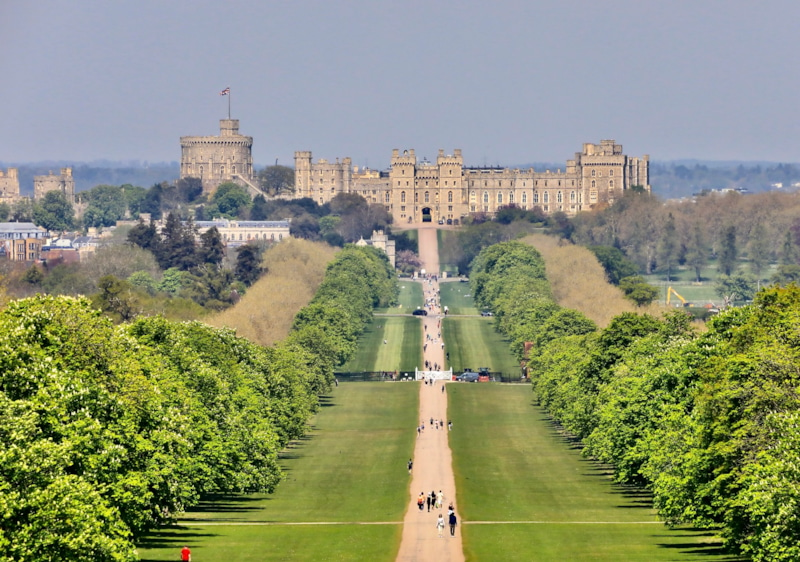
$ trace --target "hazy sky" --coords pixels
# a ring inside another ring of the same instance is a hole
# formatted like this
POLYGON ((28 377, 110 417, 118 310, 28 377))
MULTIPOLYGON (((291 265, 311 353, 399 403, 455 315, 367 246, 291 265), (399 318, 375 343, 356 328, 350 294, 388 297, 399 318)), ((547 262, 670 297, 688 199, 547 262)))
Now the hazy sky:
POLYGON ((438 149, 462 148, 466 165, 563 162, 585 143, 613 137, 632 155, 650 154, 654 160, 685 158, 800 162, 800 0, 585 1, 563 0, 360 1, 100 0, 0 0, 0 75, 1 79, 0 162, 120 160, 176 161, 180 158, 179 136, 219 134, 219 119, 227 116, 227 100, 218 93, 229 85, 232 91, 232 117, 240 119, 240 133, 253 136, 256 164, 293 164, 294 150, 312 150, 315 159, 351 156, 355 164, 387 168, 392 148, 415 148, 419 157, 435 158, 438 149))

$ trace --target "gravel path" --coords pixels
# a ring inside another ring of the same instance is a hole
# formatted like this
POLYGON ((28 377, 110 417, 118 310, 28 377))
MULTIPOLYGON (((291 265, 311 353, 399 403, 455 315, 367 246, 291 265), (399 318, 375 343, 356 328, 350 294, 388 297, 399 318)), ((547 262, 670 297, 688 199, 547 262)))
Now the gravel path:
MULTIPOLYGON (((425 427, 417 439, 413 461, 413 474, 409 491, 408 508, 404 519, 402 541, 397 561, 464 561, 460 527, 460 515, 455 535, 451 537, 447 523, 449 503, 453 503, 458 517, 451 451, 448 444, 447 383, 437 380, 434 385, 420 384, 420 407, 419 418, 425 427), (444 499, 442 508, 424 508, 421 512, 417 506, 417 498, 420 493, 427 495, 433 492, 443 491, 444 499), (445 517, 444 537, 440 538, 436 526, 437 518, 440 513, 445 517), (438 429, 430 424, 431 418, 445 422, 438 429)), ((427 272, 438 274, 439 264, 436 230, 435 226, 424 226, 419 229, 419 245, 420 257, 427 272)), ((441 337, 428 343, 424 356, 424 360, 444 366, 444 350, 441 344, 441 337)), ((426 334, 438 335, 440 331, 440 319, 437 305, 423 320, 426 334)), ((424 282, 425 298, 438 295, 438 281, 424 282)))

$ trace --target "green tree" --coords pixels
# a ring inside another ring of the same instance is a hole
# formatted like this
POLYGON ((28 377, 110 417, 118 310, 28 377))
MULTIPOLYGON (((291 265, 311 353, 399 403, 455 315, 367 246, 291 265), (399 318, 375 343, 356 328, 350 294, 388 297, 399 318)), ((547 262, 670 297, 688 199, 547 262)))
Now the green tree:
POLYGON ((250 243, 237 247, 236 251, 237 255, 235 271, 235 277, 246 286, 250 286, 256 281, 264 271, 261 266, 261 258, 263 251, 263 247, 250 243))
POLYGON ((636 275, 638 272, 636 265, 628 259, 622 251, 617 248, 610 246, 589 246, 588 249, 594 254, 598 261, 604 269, 609 283, 619 285, 621 279, 627 277, 636 275))
POLYGON ((751 275, 745 274, 738 274, 731 276, 721 275, 715 283, 715 292, 724 300, 726 304, 731 304, 735 301, 747 301, 752 300, 756 292, 756 281, 751 275))
POLYGON ((176 213, 170 212, 161 231, 161 239, 156 256, 162 269, 167 269, 173 267, 183 270, 188 270, 198 264, 195 241, 195 226, 189 221, 185 226, 176 213))
POLYGON ((762 277, 762 273, 769 263, 770 259, 769 245, 766 230, 762 224, 758 223, 751 232, 748 244, 748 256, 750 260, 750 266, 751 272, 755 275, 758 289, 759 288, 762 277))
POLYGON ((786 265, 779 265, 775 273, 771 279, 772 283, 783 286, 793 283, 800 285, 800 265, 794 264, 790 264, 786 265))
POLYGON ((275 164, 277 165, 268 166, 259 171, 257 175, 258 183, 261 190, 272 196, 294 192, 295 178, 294 169, 289 167, 275 164))
POLYGON ((0 222, 4 222, 8 220, 8 219, 11 214, 11 207, 6 203, 0 203, 0 222))
POLYGON ((220 267, 225 256, 225 248, 223 244, 221 236, 216 226, 214 226, 205 231, 200 237, 200 246, 197 250, 198 260, 200 264, 209 264, 220 267))
POLYGON ((252 220, 259 221, 268 220, 269 214, 269 208, 266 199, 262 194, 258 194, 253 200, 252 206, 250 212, 250 219, 252 220))
POLYGON ((42 200, 34 205, 33 216, 34 223, 50 231, 57 232, 62 232, 73 228, 74 209, 62 192, 58 191, 48 191, 42 200))
POLYGON ((121 187, 109 185, 99 185, 82 194, 84 199, 88 204, 83 216, 83 222, 86 227, 107 227, 115 225, 118 220, 124 218, 128 205, 121 187))
POLYGON ((637 304, 637 306, 645 306, 655 301, 658 296, 658 289, 647 283, 642 276, 637 275, 627 277, 620 280, 619 286, 627 298, 637 304))
POLYGON ((212 201, 221 215, 227 218, 234 219, 239 217, 244 210, 248 208, 251 203, 251 198, 247 191, 243 187, 231 182, 227 182, 219 185, 213 196, 212 201))
POLYGON ((700 283, 702 279, 702 268, 706 266, 707 262, 707 249, 702 229, 699 224, 695 224, 687 246, 686 259, 686 263, 695 271, 695 280, 700 283))
POLYGON ((664 225, 658 247, 658 264, 660 269, 665 272, 667 282, 673 281, 671 275, 676 259, 678 247, 676 232, 675 220, 673 215, 670 211, 664 225))
POLYGON ((721 273, 729 277, 736 268, 736 262, 738 253, 737 249, 736 228, 734 225, 730 225, 723 229, 718 260, 718 268, 721 273))
POLYGON ((95 297, 95 302, 99 309, 109 314, 118 320, 125 321, 129 321, 139 312, 140 306, 138 295, 132 285, 124 280, 109 275, 100 279, 98 284, 99 292, 95 297))

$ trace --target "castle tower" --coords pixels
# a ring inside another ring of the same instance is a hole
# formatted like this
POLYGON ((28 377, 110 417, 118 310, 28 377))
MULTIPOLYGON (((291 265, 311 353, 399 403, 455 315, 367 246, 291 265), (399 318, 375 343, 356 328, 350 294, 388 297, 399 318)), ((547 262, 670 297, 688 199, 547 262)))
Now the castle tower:
POLYGON ((20 197, 20 191, 18 175, 18 168, 8 168, 6 172, 0 171, 0 202, 5 203, 12 203, 17 201, 20 197))
POLYGON ((220 183, 233 182, 252 187, 255 179, 252 160, 252 137, 239 135, 239 119, 220 119, 220 136, 185 136, 180 138, 181 150, 180 178, 195 177, 202 181, 204 192, 212 192, 220 183))
POLYGON ((402 223, 409 222, 416 222, 421 215, 416 187, 416 167, 417 163, 414 149, 404 151, 401 156, 398 149, 393 149, 391 160, 391 169, 389 174, 390 186, 393 196, 393 204, 395 220, 402 223))
POLYGON ((55 175, 51 170, 48 175, 34 176, 34 200, 37 201, 43 199, 46 193, 52 191, 59 191, 64 194, 68 202, 74 203, 75 184, 71 168, 67 167, 60 170, 60 175, 55 175))

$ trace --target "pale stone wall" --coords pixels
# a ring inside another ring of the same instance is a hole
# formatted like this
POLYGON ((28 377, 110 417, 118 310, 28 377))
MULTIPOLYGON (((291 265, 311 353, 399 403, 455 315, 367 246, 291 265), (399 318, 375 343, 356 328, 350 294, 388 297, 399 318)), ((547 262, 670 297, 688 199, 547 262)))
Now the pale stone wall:
POLYGON ((17 168, 8 168, 5 172, 0 168, 0 202, 5 203, 13 203, 20 199, 20 189, 17 168))
POLYGON ((252 137, 239 135, 239 119, 220 119, 220 136, 185 136, 180 138, 181 146, 180 178, 195 177, 201 179, 204 192, 211 192, 223 182, 233 182, 245 185, 254 183, 254 174, 252 158, 252 137))
POLYGON ((58 191, 63 192, 69 202, 74 204, 75 184, 71 168, 62 168, 59 175, 55 175, 51 170, 48 175, 34 176, 34 200, 37 201, 41 200, 47 192, 54 191, 58 191))
POLYGON ((567 161, 564 170, 542 171, 486 167, 465 167, 460 148, 448 156, 440 149, 436 162, 418 161, 413 149, 402 151, 393 149, 388 172, 351 170, 349 157, 333 163, 323 159, 314 164, 310 150, 295 152, 296 197, 310 197, 321 204, 329 201, 337 192, 358 193, 370 202, 384 205, 397 223, 420 222, 424 215, 430 215, 432 221, 458 219, 474 213, 494 214, 502 207, 513 204, 526 210, 537 208, 546 214, 562 212, 570 216, 599 205, 610 204, 626 190, 637 184, 649 191, 649 157, 633 158, 623 154, 621 145, 612 140, 602 140, 599 144, 585 143, 581 152, 575 154, 575 159, 567 161))

